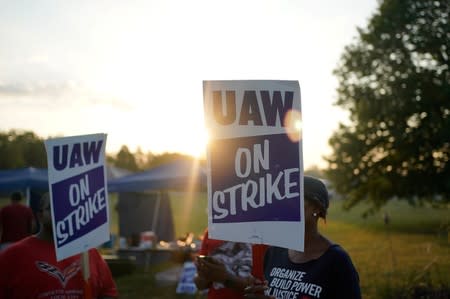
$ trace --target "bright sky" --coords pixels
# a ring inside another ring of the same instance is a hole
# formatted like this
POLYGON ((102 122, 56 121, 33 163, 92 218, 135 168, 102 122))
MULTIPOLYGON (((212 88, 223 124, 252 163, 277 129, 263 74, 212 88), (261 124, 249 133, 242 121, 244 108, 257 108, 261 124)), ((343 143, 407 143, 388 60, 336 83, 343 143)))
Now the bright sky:
POLYGON ((369 18, 377 9, 377 0, 251 0, 178 0, 114 1, 110 0, 62 1, 0 1, 0 130, 21 129, 31 130, 43 138, 59 135, 68 136, 103 132, 108 134, 107 152, 117 152, 124 143, 134 152, 139 145, 143 151, 162 152, 179 152, 197 155, 204 154, 206 137, 203 120, 202 80, 257 79, 298 80, 301 86, 303 118, 303 147, 305 168, 315 165, 325 166, 322 156, 330 153, 328 139, 341 121, 346 121, 347 113, 332 105, 336 98, 337 79, 331 74, 344 48, 356 35, 356 26, 365 27, 369 18))

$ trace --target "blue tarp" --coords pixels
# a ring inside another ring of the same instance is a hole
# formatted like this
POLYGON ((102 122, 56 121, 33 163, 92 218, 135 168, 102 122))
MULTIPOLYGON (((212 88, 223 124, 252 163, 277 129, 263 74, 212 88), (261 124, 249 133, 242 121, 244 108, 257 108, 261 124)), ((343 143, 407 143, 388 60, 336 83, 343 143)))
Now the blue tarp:
MULTIPOLYGON (((130 174, 125 170, 109 166, 107 168, 108 192, 139 192, 161 190, 183 190, 203 188, 206 186, 206 171, 204 167, 200 165, 198 161, 184 160, 178 160, 140 173, 130 174)), ((21 191, 26 192, 27 189, 42 192, 48 191, 48 170, 29 167, 27 168, 8 170, 0 170, 0 193, 9 193, 15 191, 21 191)))
POLYGON ((186 190, 202 188, 206 187, 206 170, 198 161, 184 160, 179 160, 174 162, 165 164, 147 171, 130 175, 108 181, 108 192, 140 192, 162 190, 186 190))
POLYGON ((34 190, 44 191, 48 190, 48 173, 47 169, 41 169, 31 167, 27 168, 18 169, 10 170, 4 170, 0 171, 0 192, 5 193, 16 191, 26 191, 28 188, 34 190))
MULTIPOLYGON (((7 194, 16 191, 26 192, 28 190, 38 192, 40 193, 48 191, 48 169, 41 169, 30 167, 26 168, 7 170, 0 170, 0 193, 7 194)), ((115 178, 130 174, 130 171, 107 165, 106 169, 108 181, 115 178)))

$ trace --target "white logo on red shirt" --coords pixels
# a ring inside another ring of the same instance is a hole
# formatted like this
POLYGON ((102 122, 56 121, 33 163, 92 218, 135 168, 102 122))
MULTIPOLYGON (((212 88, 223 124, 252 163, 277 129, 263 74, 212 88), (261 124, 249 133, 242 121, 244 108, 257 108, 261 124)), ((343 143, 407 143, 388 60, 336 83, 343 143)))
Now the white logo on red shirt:
POLYGON ((45 262, 39 261, 37 261, 36 264, 37 268, 41 271, 46 273, 58 279, 63 287, 64 289, 67 284, 69 280, 73 277, 80 271, 81 267, 79 260, 71 264, 62 271, 56 267, 45 262))

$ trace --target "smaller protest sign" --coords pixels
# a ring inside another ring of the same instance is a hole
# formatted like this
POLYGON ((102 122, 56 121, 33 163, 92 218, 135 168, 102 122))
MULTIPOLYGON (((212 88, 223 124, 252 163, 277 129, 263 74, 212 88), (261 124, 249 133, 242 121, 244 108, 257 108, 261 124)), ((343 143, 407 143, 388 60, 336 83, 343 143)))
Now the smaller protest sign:
POLYGON ((48 161, 49 186, 51 201, 53 232, 56 254, 58 261, 102 244, 110 239, 109 224, 108 194, 106 181, 105 158, 106 134, 93 134, 87 135, 50 139, 45 142, 48 161))

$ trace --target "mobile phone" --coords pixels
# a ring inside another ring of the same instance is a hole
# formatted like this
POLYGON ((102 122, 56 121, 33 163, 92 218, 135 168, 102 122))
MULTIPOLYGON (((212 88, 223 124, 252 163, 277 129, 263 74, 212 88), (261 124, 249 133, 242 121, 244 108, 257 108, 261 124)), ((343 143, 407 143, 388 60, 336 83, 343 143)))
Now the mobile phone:
POLYGON ((213 259, 209 256, 205 255, 198 255, 197 258, 201 260, 203 260, 207 262, 211 262, 212 260, 213 259))

